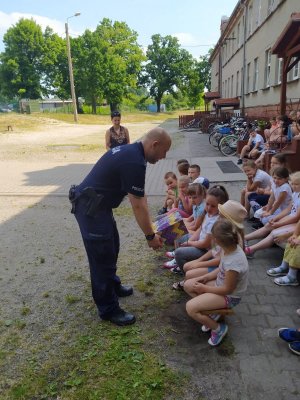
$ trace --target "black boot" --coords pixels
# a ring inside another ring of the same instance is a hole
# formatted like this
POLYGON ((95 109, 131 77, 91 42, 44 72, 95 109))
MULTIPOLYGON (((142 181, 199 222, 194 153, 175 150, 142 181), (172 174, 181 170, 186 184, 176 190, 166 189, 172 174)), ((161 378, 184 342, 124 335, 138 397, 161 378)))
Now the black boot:
POLYGON ((136 320, 135 316, 125 311, 120 308, 118 308, 113 311, 109 313, 102 316, 101 315, 101 319, 112 322, 113 323, 119 326, 124 326, 134 324, 136 320))
POLYGON ((133 288, 131 286, 125 285, 119 284, 121 285, 116 286, 115 291, 118 297, 125 297, 129 296, 133 294, 133 288))

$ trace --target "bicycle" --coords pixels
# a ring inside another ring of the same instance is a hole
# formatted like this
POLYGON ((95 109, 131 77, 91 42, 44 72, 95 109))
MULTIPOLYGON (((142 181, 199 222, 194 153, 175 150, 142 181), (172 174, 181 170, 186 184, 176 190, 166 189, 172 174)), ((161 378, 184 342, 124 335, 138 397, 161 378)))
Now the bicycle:
POLYGON ((240 140, 245 140, 249 137, 249 133, 247 128, 236 128, 235 132, 229 135, 225 136, 219 141, 218 146, 221 153, 225 156, 234 156, 237 152, 237 142, 240 140))

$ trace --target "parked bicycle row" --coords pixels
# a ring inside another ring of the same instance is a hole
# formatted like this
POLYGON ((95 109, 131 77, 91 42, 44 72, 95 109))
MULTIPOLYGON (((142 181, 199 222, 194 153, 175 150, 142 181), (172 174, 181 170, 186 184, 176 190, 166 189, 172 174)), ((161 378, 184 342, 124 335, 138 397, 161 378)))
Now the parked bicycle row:
POLYGON ((209 143, 214 147, 218 149, 224 156, 232 156, 236 154, 237 150, 237 142, 240 140, 248 140, 250 132, 259 127, 256 120, 250 122, 241 117, 233 117, 229 120, 224 122, 217 121, 210 124, 208 128, 209 139, 209 143))

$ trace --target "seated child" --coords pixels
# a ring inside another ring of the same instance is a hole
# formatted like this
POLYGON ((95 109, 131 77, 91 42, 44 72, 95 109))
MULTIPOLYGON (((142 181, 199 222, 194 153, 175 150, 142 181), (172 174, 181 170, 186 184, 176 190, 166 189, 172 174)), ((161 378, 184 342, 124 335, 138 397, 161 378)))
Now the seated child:
POLYGON ((255 214, 255 217, 258 217, 264 226, 268 221, 272 219, 283 210, 287 208, 290 204, 292 199, 292 193, 291 188, 288 182, 289 176, 289 172, 287 168, 281 167, 277 167, 272 171, 272 175, 271 194, 268 201, 267 205, 258 210, 255 214))
MULTIPOLYGON (((219 266, 220 258, 220 253, 221 249, 219 246, 213 245, 209 251, 199 258, 195 260, 187 262, 184 266, 183 269, 185 273, 185 280, 198 277, 203 275, 203 273, 207 273, 212 271, 219 266)), ((228 200, 226 203, 218 205, 219 213, 219 219, 223 218, 228 220, 233 223, 236 228, 239 235, 239 244, 242 249, 244 245, 244 221, 247 215, 247 211, 239 202, 232 200, 228 200)), ((183 290, 184 280, 173 284, 173 289, 178 290, 183 290)))
POLYGON ((191 165, 190 164, 188 171, 188 176, 189 176, 192 183, 199 183, 202 185, 207 189, 209 189, 209 185, 210 183, 208 179, 204 177, 200 176, 201 170, 199 165, 195 164, 191 165))
POLYGON ((291 235, 295 227, 295 224, 300 220, 300 172, 297 172, 291 175, 291 185, 293 189, 292 200, 287 206, 283 208, 281 212, 272 217, 263 227, 253 232, 246 235, 245 238, 247 241, 261 238, 265 238, 254 245, 246 247, 245 251, 248 257, 252 257, 255 251, 271 247, 276 240, 280 243, 281 235, 291 235))
POLYGON ((219 220, 214 225, 212 229, 212 236, 217 245, 221 247, 221 259, 219 268, 198 278, 187 280, 184 285, 184 290, 193 298, 187 302, 186 309, 189 316, 201 324, 204 332, 211 330, 211 335, 208 343, 212 346, 217 346, 222 340, 227 333, 228 327, 226 324, 217 322, 221 315, 204 315, 201 311, 226 308, 232 308, 241 302, 241 296, 246 292, 248 281, 248 273, 249 269, 247 260, 243 251, 239 245, 239 235, 234 225, 229 220, 219 220))
POLYGON ((264 141, 263 137, 259 134, 260 130, 258 127, 257 129, 256 129, 250 133, 250 136, 247 145, 244 146, 241 151, 240 157, 237 162, 237 164, 242 164, 243 160, 243 159, 247 154, 249 158, 256 159, 259 155, 263 149, 264 141))
POLYGON ((158 215, 161 215, 166 213, 169 209, 173 208, 175 203, 175 199, 177 199, 178 195, 178 184, 176 175, 172 172, 167 172, 164 177, 164 180, 167 187, 165 200, 164 203, 163 207, 158 211, 158 215))
POLYGON ((201 184, 197 183, 189 184, 187 193, 189 197, 190 201, 192 205, 193 214, 189 217, 184 220, 186 226, 189 232, 191 233, 199 229, 202 224, 204 218, 205 212, 205 199, 206 193, 205 189, 201 184))
POLYGON ((270 191, 271 187, 271 176, 264 171, 258 168, 253 160, 248 160, 243 164, 243 169, 247 177, 247 182, 245 188, 241 192, 241 203, 246 209, 249 215, 251 206, 252 206, 254 212, 263 206, 267 204, 270 194, 264 194, 266 189, 270 191), (262 189, 262 191, 259 190, 262 189))
POLYGON ((182 162, 178 164, 177 163, 177 168, 180 176, 187 176, 188 174, 189 167, 189 163, 187 162, 182 162))
POLYGON ((205 209, 206 213, 200 231, 196 231, 188 240, 175 250, 175 258, 171 261, 164 263, 163 267, 170 269, 174 272, 183 273, 183 265, 188 261, 194 260, 198 258, 208 251, 211 247, 211 230, 213 225, 219 217, 218 204, 224 204, 228 199, 228 194, 226 190, 223 186, 213 186, 208 192, 206 198, 206 204, 205 209))
POLYGON ((267 271, 267 275, 278 278, 274 278, 274 283, 281 286, 298 286, 299 284, 297 277, 298 270, 300 269, 300 220, 296 226, 293 235, 288 239, 288 243, 285 249, 283 259, 279 267, 275 267, 271 268, 267 271))

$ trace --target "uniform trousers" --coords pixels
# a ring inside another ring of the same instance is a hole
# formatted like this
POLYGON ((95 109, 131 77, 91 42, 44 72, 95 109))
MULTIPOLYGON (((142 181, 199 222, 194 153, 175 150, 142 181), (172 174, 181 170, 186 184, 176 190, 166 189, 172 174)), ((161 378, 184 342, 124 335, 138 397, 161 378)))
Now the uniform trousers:
POLYGON ((106 209, 97 211, 96 215, 92 217, 86 215, 86 208, 87 203, 85 199, 78 199, 76 205, 75 217, 79 225, 82 237, 89 262, 92 292, 93 299, 98 309, 100 317, 107 315, 119 307, 118 297, 115 290, 117 286, 121 284, 119 277, 116 275, 117 267, 117 262, 120 244, 118 230, 111 209, 106 209))

